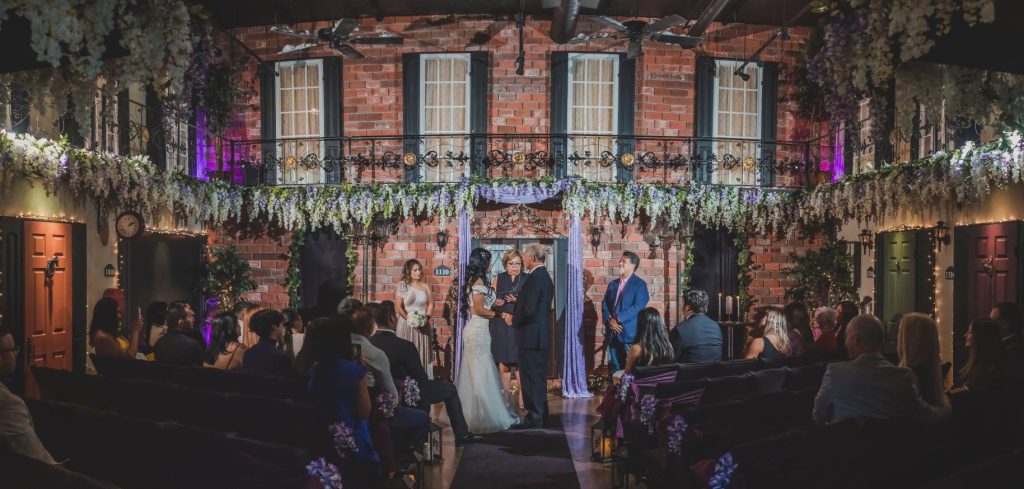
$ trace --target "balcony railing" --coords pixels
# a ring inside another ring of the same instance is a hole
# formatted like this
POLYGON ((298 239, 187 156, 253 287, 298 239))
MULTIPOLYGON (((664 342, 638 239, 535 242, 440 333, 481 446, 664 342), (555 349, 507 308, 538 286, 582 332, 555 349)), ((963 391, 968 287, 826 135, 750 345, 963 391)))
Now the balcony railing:
POLYGON ((684 184, 711 184, 791 188, 812 186, 832 179, 833 147, 824 139, 800 142, 713 138, 640 136, 622 137, 584 134, 449 134, 445 135, 350 137, 225 141, 225 164, 244 175, 247 184, 383 183, 405 181, 455 182, 467 176, 532 179, 578 175, 591 181, 684 184))

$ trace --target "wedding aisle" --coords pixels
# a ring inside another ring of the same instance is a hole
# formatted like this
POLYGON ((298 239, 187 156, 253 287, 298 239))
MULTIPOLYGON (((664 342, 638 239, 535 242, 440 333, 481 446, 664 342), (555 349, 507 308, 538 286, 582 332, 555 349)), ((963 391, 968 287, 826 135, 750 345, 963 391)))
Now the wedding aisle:
POLYGON ((429 477, 427 486, 433 489, 468 489, 484 486, 490 489, 521 487, 563 489, 601 487, 610 487, 610 466, 590 462, 589 427, 597 420, 592 411, 598 402, 592 399, 565 400, 558 396, 549 396, 549 405, 552 421, 549 428, 538 430, 511 431, 487 435, 482 441, 458 450, 459 456, 445 461, 448 467, 440 477, 429 477))

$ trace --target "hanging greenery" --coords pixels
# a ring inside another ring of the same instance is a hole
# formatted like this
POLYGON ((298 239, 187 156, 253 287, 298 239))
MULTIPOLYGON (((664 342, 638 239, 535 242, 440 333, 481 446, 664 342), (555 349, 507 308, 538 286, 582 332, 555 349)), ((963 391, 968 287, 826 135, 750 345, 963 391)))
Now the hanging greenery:
POLYGON ((805 52, 806 76, 820 88, 822 104, 835 122, 843 122, 849 130, 858 131, 860 126, 860 103, 867 98, 871 105, 873 135, 875 140, 887 140, 884 105, 889 88, 899 65, 923 57, 934 47, 936 39, 948 33, 954 20, 959 17, 972 26, 978 23, 991 23, 995 17, 994 0, 834 0, 829 3, 830 16, 824 21, 819 45, 807 45, 805 52))
POLYGON ((195 76, 211 58, 205 54, 194 55, 194 46, 200 46, 201 53, 208 53, 212 44, 212 29, 202 7, 189 5, 181 0, 8 0, 0 3, 0 21, 12 16, 24 18, 30 26, 30 43, 37 56, 48 68, 1 75, 0 86, 8 94, 12 88, 27 92, 29 103, 37 107, 52 107, 57 114, 69 114, 69 100, 74 100, 72 116, 77 122, 83 137, 89 137, 97 100, 105 101, 100 113, 113 113, 117 92, 135 84, 150 87, 171 106, 180 106, 184 96, 190 96, 193 84, 186 84, 186 75, 195 76), (117 39, 120 52, 116 58, 107 51, 107 39, 117 39))
POLYGON ((289 298, 289 307, 297 310, 303 307, 301 292, 302 279, 301 278, 301 254, 308 234, 306 228, 300 228, 293 232, 287 254, 285 257, 288 264, 286 272, 286 286, 289 298))
POLYGON ((853 259, 849 252, 845 241, 837 239, 834 233, 830 233, 820 249, 808 251, 805 255, 790 252, 789 259, 794 265, 781 270, 783 274, 793 281, 793 285, 786 289, 785 298, 803 302, 812 310, 817 307, 837 303, 844 300, 856 300, 857 292, 853 284, 852 268, 851 264, 853 259))
POLYGON ((355 272, 359 256, 358 252, 351 242, 348 242, 346 246, 345 256, 346 256, 346 270, 348 294, 352 295, 354 294, 356 273, 355 272))
POLYGON ((56 141, 0 131, 0 189, 7 190, 16 178, 40 182, 49 191, 66 190, 75 196, 104 200, 107 209, 131 208, 151 217, 170 210, 175 216, 216 227, 233 222, 250 221, 285 230, 329 228, 344 235, 352 223, 368 224, 377 216, 387 219, 434 218, 443 226, 464 210, 475 208, 482 187, 507 186, 559 196, 564 212, 597 221, 606 218, 630 223, 642 216, 674 226, 687 217, 700 226, 758 235, 794 236, 821 231, 837 221, 873 222, 901 211, 925 210, 944 205, 962 207, 980 202, 997 189, 1024 182, 1024 145, 1019 134, 1012 133, 998 141, 978 147, 971 142, 956 151, 936 153, 925 159, 854 175, 804 192, 784 192, 772 189, 690 185, 686 186, 638 183, 593 183, 577 178, 531 181, 496 179, 475 179, 452 183, 395 183, 391 184, 245 187, 221 180, 200 181, 183 174, 160 172, 144 157, 124 157, 74 148, 64 139, 56 141))
POLYGON ((748 307, 755 302, 751 297, 749 291, 750 286, 753 280, 752 272, 759 267, 753 263, 753 254, 751 250, 750 241, 751 237, 745 231, 738 231, 734 233, 734 239, 733 243, 737 251, 737 280, 739 303, 737 306, 741 314, 745 313, 748 307))
POLYGON ((257 287, 249 262, 240 258, 236 247, 229 245, 212 248, 206 268, 207 272, 203 285, 203 293, 209 297, 218 297, 220 310, 231 310, 235 304, 245 293, 255 291, 257 287))

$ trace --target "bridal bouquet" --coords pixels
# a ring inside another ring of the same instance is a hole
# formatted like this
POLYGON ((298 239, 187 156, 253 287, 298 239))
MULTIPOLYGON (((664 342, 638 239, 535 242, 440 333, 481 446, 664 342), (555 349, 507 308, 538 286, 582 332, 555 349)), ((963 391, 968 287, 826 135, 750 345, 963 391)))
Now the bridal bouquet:
POLYGON ((417 311, 411 311, 408 315, 407 321, 409 326, 424 334, 430 334, 430 329, 429 318, 423 312, 417 311))

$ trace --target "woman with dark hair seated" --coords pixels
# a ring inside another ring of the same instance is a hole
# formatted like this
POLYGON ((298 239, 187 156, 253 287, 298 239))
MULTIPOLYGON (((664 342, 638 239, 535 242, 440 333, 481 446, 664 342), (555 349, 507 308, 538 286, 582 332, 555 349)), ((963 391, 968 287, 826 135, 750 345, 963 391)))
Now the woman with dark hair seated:
POLYGON ((93 315, 88 332, 89 341, 97 357, 112 358, 125 358, 134 359, 138 351, 140 334, 143 324, 143 320, 140 309, 136 318, 132 323, 127 347, 123 348, 118 342, 120 326, 122 319, 122 315, 117 302, 111 298, 103 298, 98 301, 93 309, 93 315))
POLYGON ((317 402, 335 412, 338 420, 352 430, 357 448, 349 470, 362 469, 359 473, 351 474, 358 478, 362 475, 364 484, 353 483, 351 487, 366 487, 370 477, 379 473, 380 459, 373 447, 368 424, 371 408, 371 403, 367 380, 367 370, 353 359, 353 348, 351 338, 351 326, 349 320, 339 315, 329 319, 319 318, 311 322, 308 340, 299 356, 308 353, 314 363, 309 372, 310 378, 308 385, 310 391, 317 402))
POLYGON ((656 366, 673 362, 674 356, 673 350, 667 334, 665 325, 659 311, 651 306, 640 311, 637 317, 635 341, 628 350, 623 374, 632 374, 636 367, 656 366))
POLYGON ((286 353, 276 348, 284 334, 284 316, 278 311, 271 309, 256 312, 250 319, 250 330, 259 337, 259 341, 244 354, 242 360, 244 369, 267 374, 285 376, 292 374, 292 358, 286 353))
POLYGON ((968 349, 969 354, 967 362, 960 372, 962 385, 953 391, 970 390, 984 390, 996 387, 1003 378, 1003 369, 1004 349, 1002 344, 999 323, 989 319, 977 319, 971 323, 968 330, 965 334, 965 345, 968 349))
POLYGON ((293 363, 293 373, 302 376, 307 376, 315 361, 313 345, 319 342, 318 330, 329 323, 329 319, 325 317, 320 317, 309 321, 305 328, 305 337, 302 347, 296 354, 293 363))
POLYGON ((167 331, 166 318, 168 305, 166 302, 158 301, 150 304, 146 309, 144 326, 141 332, 139 351, 147 356, 150 360, 156 343, 167 331))
POLYGON ((216 315, 211 325, 210 344, 205 353, 204 366, 226 370, 241 369, 246 346, 238 342, 239 334, 239 328, 237 316, 232 312, 223 312, 216 315))

